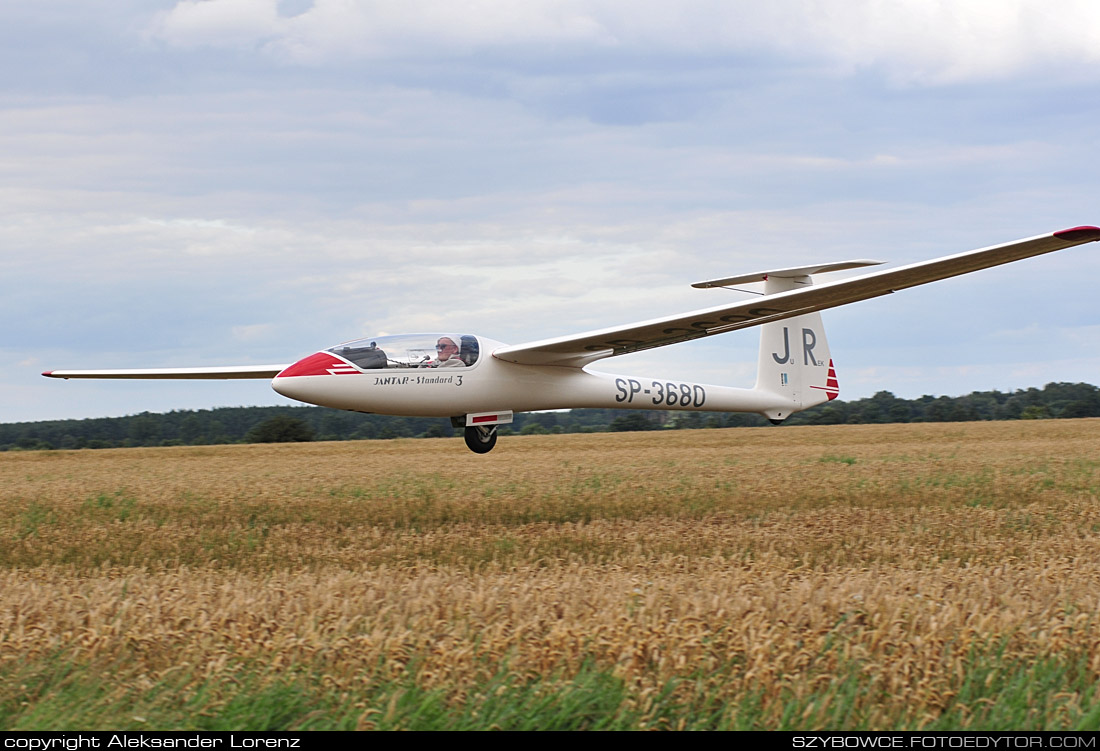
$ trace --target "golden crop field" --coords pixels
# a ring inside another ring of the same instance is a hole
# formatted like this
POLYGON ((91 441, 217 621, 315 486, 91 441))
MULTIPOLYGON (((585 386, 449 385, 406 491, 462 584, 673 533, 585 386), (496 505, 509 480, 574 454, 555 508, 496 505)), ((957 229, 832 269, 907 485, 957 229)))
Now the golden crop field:
POLYGON ((85 728, 974 728, 1099 728, 1100 715, 1100 419, 954 424, 875 425, 505 437, 491 455, 474 456, 456 439, 3 453, 0 461, 0 729, 85 728))

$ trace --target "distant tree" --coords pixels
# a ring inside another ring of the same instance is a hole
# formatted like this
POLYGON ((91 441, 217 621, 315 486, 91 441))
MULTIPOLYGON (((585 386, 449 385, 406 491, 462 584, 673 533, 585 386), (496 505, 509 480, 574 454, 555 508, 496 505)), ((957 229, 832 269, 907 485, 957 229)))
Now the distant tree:
POLYGON ((554 426, 558 425, 558 415, 553 412, 543 412, 541 413, 533 413, 526 415, 525 425, 532 422, 539 424, 549 432, 554 426))
POLYGON ((645 431, 657 429, 657 425, 647 416, 639 412, 633 412, 626 415, 615 417, 611 422, 609 428, 612 431, 645 431))
POLYGON ((727 427, 760 427, 768 424, 763 417, 755 414, 737 413, 731 413, 725 418, 724 425, 727 427))
POLYGON ((330 435, 337 439, 351 432, 350 427, 351 421, 348 415, 335 411, 322 413, 320 424, 320 431, 326 435, 330 435))
POLYGON ((840 410, 832 406, 826 406, 816 414, 809 420, 810 424, 827 425, 839 424, 844 422, 844 417, 840 410))
POLYGON ((150 444, 157 443, 160 433, 160 425, 155 415, 146 412, 132 418, 130 422, 129 432, 129 436, 136 444, 150 444))
POLYGON ((188 414, 180 420, 179 429, 179 438, 184 442, 189 444, 197 441, 202 434, 203 430, 202 420, 194 414, 188 414))
POLYGON ((17 443, 18 448, 28 450, 50 450, 55 449, 53 445, 47 441, 31 438, 25 438, 19 440, 17 443))
POLYGON ((883 423, 887 421, 887 417, 881 405, 875 399, 869 400, 861 400, 859 404, 859 415, 861 423, 883 423))
POLYGON ((1079 400, 1068 403, 1057 416, 1063 418, 1095 417, 1100 416, 1100 406, 1085 400, 1079 400))
POLYGON ((910 421, 912 414, 911 408, 908 403, 900 400, 889 408, 890 422, 899 423, 906 423, 910 421))
POLYGON ((704 424, 703 415, 697 412, 691 412, 687 413, 682 413, 677 416, 672 425, 675 429, 689 429, 702 428, 704 424))
POLYGON ((257 443, 301 442, 314 440, 315 432, 309 424, 298 418, 282 415, 277 415, 258 424, 249 431, 246 436, 246 442, 257 443))
POLYGON ((423 436, 428 438, 437 437, 446 437, 447 435, 443 424, 436 423, 431 425, 424 433, 423 436))

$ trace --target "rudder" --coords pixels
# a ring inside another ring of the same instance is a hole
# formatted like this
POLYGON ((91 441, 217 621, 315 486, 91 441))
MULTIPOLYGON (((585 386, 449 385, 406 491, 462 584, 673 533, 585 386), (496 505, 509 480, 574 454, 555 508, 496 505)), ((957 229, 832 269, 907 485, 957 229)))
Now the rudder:
MULTIPOLYGON (((781 422, 794 413, 836 398, 839 393, 839 386, 820 314, 815 312, 762 325, 755 390, 777 397, 775 408, 766 410, 762 413, 773 422, 781 422)), ((770 276, 766 281, 765 294, 772 294, 811 284, 810 275, 785 277, 770 276)))

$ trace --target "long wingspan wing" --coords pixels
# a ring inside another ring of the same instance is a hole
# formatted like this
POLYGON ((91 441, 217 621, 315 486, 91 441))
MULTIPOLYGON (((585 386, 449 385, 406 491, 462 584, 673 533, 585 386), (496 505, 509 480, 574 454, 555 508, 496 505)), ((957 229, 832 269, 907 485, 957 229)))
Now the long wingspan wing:
POLYGON ((672 344, 792 317, 883 295, 903 289, 1058 250, 1084 243, 1100 240, 1100 227, 1083 226, 873 273, 845 280, 631 324, 501 348, 492 353, 495 358, 520 364, 578 366, 600 359, 672 344))
POLYGON ((47 377, 67 379, 73 378, 118 379, 271 379, 290 365, 282 365, 260 365, 213 367, 135 369, 89 370, 58 370, 47 371, 41 374, 47 377))

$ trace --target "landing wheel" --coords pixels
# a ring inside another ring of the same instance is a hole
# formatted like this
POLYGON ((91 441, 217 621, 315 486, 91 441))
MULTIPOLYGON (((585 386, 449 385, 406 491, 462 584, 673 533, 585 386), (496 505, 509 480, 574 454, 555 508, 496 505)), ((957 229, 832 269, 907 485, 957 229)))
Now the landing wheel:
POLYGON ((464 433, 465 442, 468 448, 475 453, 484 454, 492 450, 496 443, 497 439, 497 425, 481 427, 466 427, 464 433))

